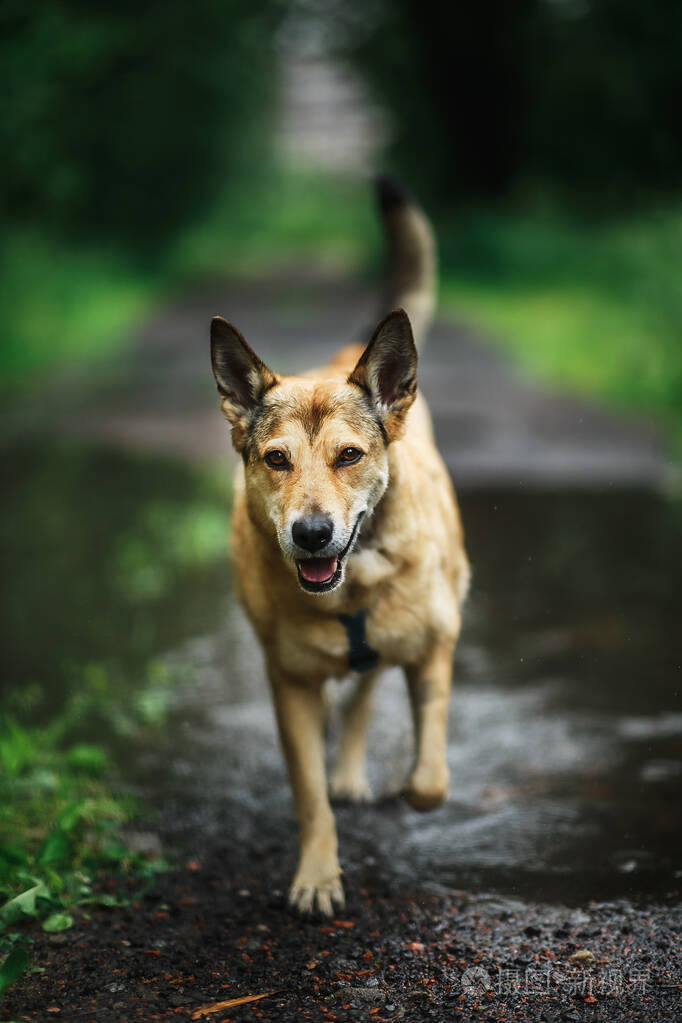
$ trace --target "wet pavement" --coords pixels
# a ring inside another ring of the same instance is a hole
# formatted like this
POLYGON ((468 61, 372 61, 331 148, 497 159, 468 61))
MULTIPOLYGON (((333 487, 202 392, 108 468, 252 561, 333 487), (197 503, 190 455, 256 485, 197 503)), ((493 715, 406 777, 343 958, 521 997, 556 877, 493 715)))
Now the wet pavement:
MULTIPOLYGON (((673 1019, 679 995, 679 891, 682 880, 680 645, 682 507, 662 492, 670 468, 652 429, 521 382, 492 350, 465 331, 455 332, 448 364, 439 332, 422 370, 437 426, 460 496, 474 580, 456 660, 449 753, 453 792, 445 808, 424 817, 396 798, 410 763, 411 739, 406 693, 398 672, 389 672, 379 688, 370 745, 370 776, 376 803, 336 810, 348 904, 341 924, 301 923, 283 907, 295 857, 293 813, 257 644, 233 597, 217 535, 226 527, 225 496, 193 466, 158 453, 173 449, 196 460, 227 450, 206 363, 198 373, 198 342, 182 343, 197 316, 224 310, 244 329, 290 314, 259 350, 278 368, 300 365, 319 322, 316 300, 307 293, 254 312, 247 293, 242 310, 191 303, 180 324, 162 316, 104 384, 71 383, 78 400, 56 399, 55 443, 16 441, 3 452, 11 496, 2 520, 6 585, 13 598, 2 636, 15 686, 41 677, 50 709, 98 664, 127 700, 148 684, 150 663, 173 681, 167 722, 150 745, 119 735, 115 742, 128 785, 159 815, 155 833, 180 850, 185 869, 163 880, 136 914, 79 923, 74 936, 89 970, 45 935, 43 989, 17 987, 8 1004, 19 1019, 34 1019, 41 997, 62 998, 62 1020, 185 1019, 196 1004, 278 987, 285 1001, 250 1004, 210 1018, 389 1018, 576 1019, 673 1019), (463 980, 466 969, 525 972, 540 956, 560 978, 553 993, 537 989, 532 1013, 521 997, 463 980), (125 993, 117 1010, 104 987, 108 958, 131 948, 140 954, 121 963, 125 993), (577 970, 583 982, 596 961, 594 984, 620 969, 620 995, 569 989, 577 970), (491 380, 496 396, 486 412, 472 379, 491 380), (68 1002, 58 990, 57 973, 75 969, 68 1002), (634 969, 657 985, 655 997, 634 985, 634 969), (564 455, 551 464, 552 442, 561 433, 564 455), (464 423, 464 391, 479 424, 464 423), (586 944, 596 958, 570 961, 586 944), (168 992, 181 964, 186 980, 168 992), (42 641, 36 644, 34 622, 42 622, 42 641), (270 941, 270 959, 254 953, 270 941), (629 957, 634 934, 640 959, 629 957)), ((335 329, 324 335, 323 352, 345 339, 335 329)), ((329 318, 346 309, 348 297, 339 290, 329 318)), ((329 740, 333 749, 337 721, 332 710, 329 740)), ((336 685, 331 702, 342 700, 345 685, 336 685)))

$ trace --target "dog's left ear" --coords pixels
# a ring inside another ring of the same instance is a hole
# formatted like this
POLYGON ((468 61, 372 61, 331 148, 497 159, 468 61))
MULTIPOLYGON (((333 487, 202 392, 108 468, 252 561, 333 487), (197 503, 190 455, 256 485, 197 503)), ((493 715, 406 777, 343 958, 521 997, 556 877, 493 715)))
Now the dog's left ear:
POLYGON ((417 354, 409 319, 404 309, 396 309, 385 317, 377 327, 367 347, 348 379, 369 392, 389 442, 401 436, 406 415, 415 399, 417 386, 417 354))
POLYGON ((213 373, 221 396, 221 406, 224 414, 232 425, 232 437, 235 448, 241 452, 244 448, 251 416, 260 403, 265 392, 280 379, 263 363, 250 347, 240 332, 231 324, 220 316, 215 316, 211 324, 211 353, 213 373))

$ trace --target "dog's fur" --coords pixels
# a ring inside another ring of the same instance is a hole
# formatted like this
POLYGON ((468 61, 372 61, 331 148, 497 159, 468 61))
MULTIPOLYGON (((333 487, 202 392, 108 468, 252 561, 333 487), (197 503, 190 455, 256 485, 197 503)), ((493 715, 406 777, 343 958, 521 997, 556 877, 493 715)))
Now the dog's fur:
POLYGON ((303 912, 316 908, 327 914, 343 900, 335 825, 328 799, 324 765, 322 688, 325 680, 349 675, 349 637, 339 616, 365 611, 366 642, 379 657, 378 667, 360 676, 346 712, 337 762, 330 780, 331 795, 356 800, 366 799, 365 752, 372 689, 381 666, 398 665, 405 669, 413 711, 416 754, 404 794, 413 807, 424 811, 440 805, 447 795, 446 732, 453 652, 460 628, 460 609, 468 587, 469 573, 458 511, 448 474, 435 446, 427 408, 416 388, 416 347, 429 325, 434 303, 435 259, 432 231, 422 212, 396 182, 382 177, 378 183, 379 205, 389 249, 388 308, 401 305, 382 320, 365 349, 357 344, 343 349, 328 366, 299 377, 276 375, 260 361, 237 330, 219 316, 213 320, 211 334, 213 367, 224 413, 231 424, 233 442, 243 461, 237 480, 233 516, 234 555, 241 599, 262 643, 298 817, 301 855, 290 893, 290 902, 303 912), (303 548, 294 537, 294 524, 301 521, 314 526, 325 520, 332 533, 321 552, 303 548))

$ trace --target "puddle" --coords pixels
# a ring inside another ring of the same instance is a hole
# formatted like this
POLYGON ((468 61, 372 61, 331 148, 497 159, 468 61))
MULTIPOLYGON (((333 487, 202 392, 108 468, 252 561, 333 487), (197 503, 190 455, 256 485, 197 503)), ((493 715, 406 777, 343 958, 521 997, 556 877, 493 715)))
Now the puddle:
MULTIPOLYGON (((451 800, 432 816, 419 816, 393 797, 409 766, 411 746, 406 695, 399 673, 390 671, 380 687, 372 735, 370 776, 377 805, 338 809, 342 862, 349 879, 371 874, 387 889, 478 888, 550 900, 662 896, 680 887, 682 723, 679 625, 682 518, 681 509, 647 493, 486 493, 461 497, 475 579, 456 662, 451 718, 451 800)), ((169 832, 200 834, 203 841, 243 843, 246 856, 274 846, 293 864, 294 848, 292 811, 259 651, 244 618, 234 604, 222 556, 225 498, 213 481, 169 459, 138 459, 97 449, 23 448, 5 452, 3 469, 7 495, 0 522, 6 596, 2 640, 5 663, 3 702, 38 716, 52 714, 83 687, 106 686, 133 701, 149 689, 150 670, 178 679, 170 720, 152 746, 124 748, 127 776, 160 807, 169 832)), ((98 727, 103 734, 110 724, 104 709, 98 727)))
POLYGON ((195 635, 219 620, 215 608, 224 591, 225 569, 221 562, 229 520, 225 509, 225 487, 196 471, 167 458, 136 458, 108 449, 26 444, 1 451, 4 497, 0 519, 0 546, 3 569, 3 612, 0 629, 4 668, 0 689, 4 708, 29 714, 34 721, 50 718, 84 689, 100 693, 106 731, 107 700, 116 692, 120 704, 149 688, 149 674, 163 665, 160 656, 186 636, 195 635))

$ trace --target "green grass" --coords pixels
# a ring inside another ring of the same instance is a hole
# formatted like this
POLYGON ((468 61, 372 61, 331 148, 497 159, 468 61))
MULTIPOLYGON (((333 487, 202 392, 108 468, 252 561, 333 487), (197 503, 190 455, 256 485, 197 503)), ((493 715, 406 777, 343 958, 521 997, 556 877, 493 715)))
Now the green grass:
MULTIPOLYGON (((13 714, 0 714, 0 961, 7 954, 0 966, 0 995, 26 971, 30 961, 26 946, 32 945, 31 924, 51 933, 69 930, 77 916, 87 919, 92 907, 127 906, 132 895, 121 880, 134 877, 137 899, 142 879, 150 879, 169 866, 162 856, 148 856, 130 848, 122 829, 136 819, 138 812, 135 800, 121 792, 115 765, 102 743, 75 741, 71 733, 87 727, 89 704, 96 704, 98 714, 111 709, 115 701, 93 688, 73 696, 62 710, 43 725, 21 724, 13 714)), ((125 712, 140 728, 144 721, 144 701, 139 700, 137 710, 125 712)))
MULTIPOLYGON (((148 874, 164 865, 131 852, 119 835, 121 827, 135 817, 135 801, 115 792, 111 780, 114 773, 110 757, 100 745, 65 741, 65 727, 70 716, 68 710, 43 727, 22 726, 9 714, 0 718, 0 836, 0 948, 7 944, 14 928, 28 918, 42 919, 45 930, 67 929, 73 922, 72 909, 103 901, 93 890, 93 883, 100 872, 148 874)), ((104 904, 111 904, 112 894, 104 896, 104 904)))
POLYGON ((474 322, 489 332, 535 376, 656 418, 669 427, 677 444, 682 446, 682 291, 678 274, 682 258, 682 210, 677 209, 589 228, 539 214, 484 216, 454 226, 446 233, 441 303, 449 313, 474 322))
POLYGON ((161 281, 155 276, 138 272, 123 255, 101 247, 66 245, 33 231, 14 231, 6 236, 0 246, 0 300, 3 310, 3 323, 0 329, 0 377, 5 385, 31 385, 48 369, 100 359, 119 346, 127 328, 144 314, 161 291, 161 281))
POLYGON ((250 277, 312 261, 340 272, 362 272, 370 262, 376 261, 380 245, 380 236, 369 183, 322 174, 291 170, 277 175, 249 195, 229 194, 199 223, 181 235, 171 255, 170 264, 174 274, 181 276, 228 274, 233 277, 250 277))
MULTIPOLYGON (((120 792, 114 782, 118 773, 103 745, 67 740, 76 718, 79 729, 87 722, 87 714, 82 718, 83 693, 44 726, 24 726, 9 714, 0 715, 0 960, 8 953, 0 968, 0 996, 27 968, 30 962, 26 947, 32 945, 31 924, 39 924, 45 932, 62 932, 73 926, 76 916, 87 919, 92 907, 128 906, 132 895, 121 883, 125 877, 136 879, 138 899, 141 879, 150 879, 169 866, 162 856, 151 857, 130 848, 121 829, 137 817, 136 801, 120 792)), ((96 696, 102 710, 102 696, 96 696)))

